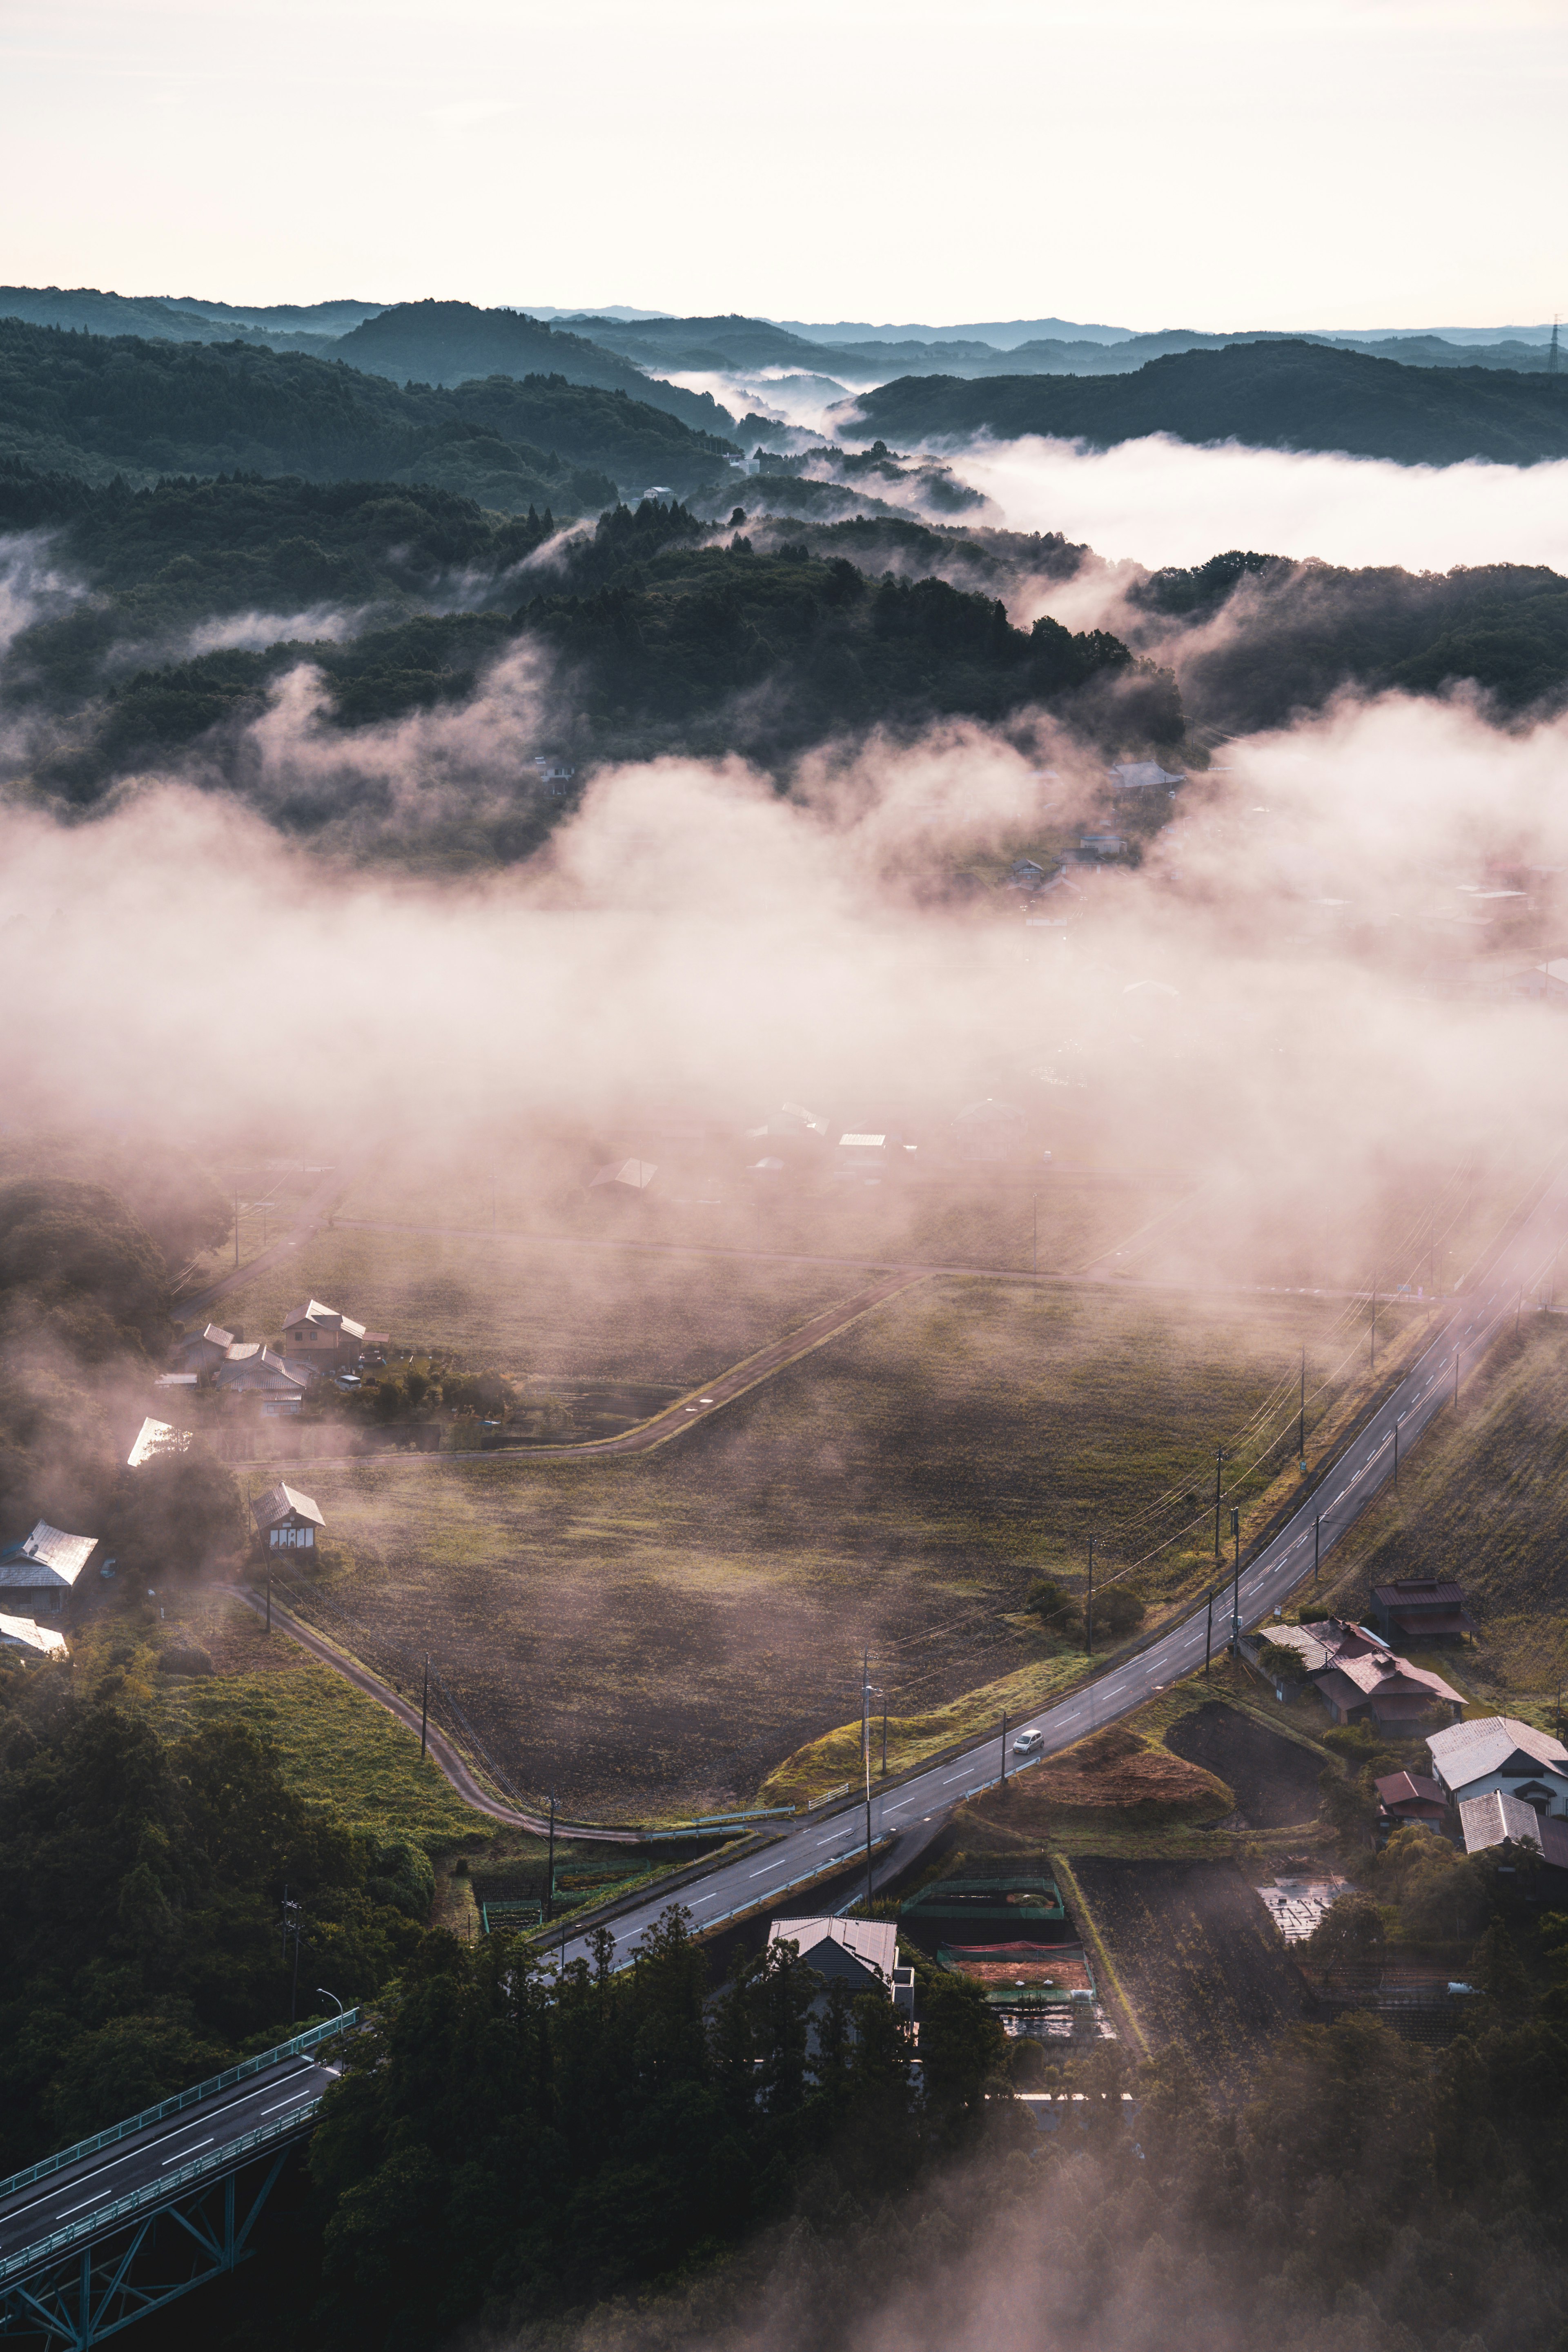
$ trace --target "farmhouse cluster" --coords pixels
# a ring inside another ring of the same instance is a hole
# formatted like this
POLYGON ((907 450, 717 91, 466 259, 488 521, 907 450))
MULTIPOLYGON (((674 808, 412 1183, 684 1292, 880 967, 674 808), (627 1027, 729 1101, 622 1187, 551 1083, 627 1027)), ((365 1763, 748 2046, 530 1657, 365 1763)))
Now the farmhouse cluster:
POLYGON ((233 1403, 257 1398, 265 1417, 298 1411, 310 1381, 325 1376, 352 1378, 364 1362, 384 1360, 391 1335, 374 1330, 312 1297, 286 1314, 280 1347, 276 1349, 264 1342, 248 1342, 222 1326, 210 1323, 180 1341, 175 1349, 181 1369, 164 1375, 158 1384, 164 1389, 209 1385, 233 1403))

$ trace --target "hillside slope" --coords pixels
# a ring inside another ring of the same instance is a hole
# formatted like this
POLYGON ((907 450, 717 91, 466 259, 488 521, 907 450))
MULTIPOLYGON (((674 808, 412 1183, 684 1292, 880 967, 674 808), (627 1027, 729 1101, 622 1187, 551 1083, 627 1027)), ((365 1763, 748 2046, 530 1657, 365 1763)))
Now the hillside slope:
POLYGON ((576 334, 550 327, 525 314, 504 309, 484 310, 464 302, 429 299, 395 305, 358 325, 332 346, 331 356, 354 368, 404 382, 452 387, 474 378, 562 374, 569 383, 624 394, 670 414, 694 430, 728 434, 735 420, 708 394, 690 392, 649 376, 615 352, 576 334))
POLYGON ((865 432, 900 440, 990 434, 1007 438, 1034 435, 1079 439, 1099 448, 1158 432, 1197 445, 1233 440, 1253 446, 1346 453, 1410 464, 1452 464, 1477 457, 1520 465, 1568 456, 1568 377, 1520 374, 1494 369, 1417 367, 1292 340, 1177 353, 1154 360, 1128 377, 1003 376, 970 383, 951 376, 903 377, 859 397, 855 410, 865 432))
POLYGON ((279 353, 237 342, 202 345, 74 334, 0 319, 0 454, 43 470, 146 482, 169 475, 298 474, 308 478, 426 482, 510 511, 553 498, 558 511, 604 505, 616 484, 636 495, 649 481, 687 491, 723 477, 729 445, 621 392, 569 384, 561 376, 483 379, 449 389, 400 388, 381 377, 301 354, 279 353))
POLYGON ((1361 1615, 1373 1585, 1402 1577, 1436 1575, 1459 1582, 1482 1629, 1476 1653, 1455 1654, 1454 1664, 1479 1696, 1516 1711, 1552 1692, 1568 1664, 1568 1317, 1534 1313, 1527 1300, 1519 1335, 1505 1333, 1481 1372, 1465 1387, 1458 1410, 1444 1416, 1401 1468, 1399 1492, 1379 1499, 1333 1558, 1334 1581, 1323 1591, 1334 1611, 1361 1615))

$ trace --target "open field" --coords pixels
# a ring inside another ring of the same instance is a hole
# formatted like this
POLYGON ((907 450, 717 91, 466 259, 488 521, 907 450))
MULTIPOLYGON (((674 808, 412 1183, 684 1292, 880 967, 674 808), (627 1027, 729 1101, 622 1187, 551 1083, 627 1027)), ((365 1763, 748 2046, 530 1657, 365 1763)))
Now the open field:
MULTIPOLYGON (((1200 1495, 1216 1430, 1228 1436, 1281 1387, 1328 1310, 1312 1301, 1194 1303, 940 1277, 899 1298, 659 1455, 623 1461, 540 1461, 508 1457, 312 1464, 310 1486, 352 1565, 330 1580, 331 1598, 374 1636, 435 1657, 505 1772, 531 1792, 555 1783, 565 1807, 611 1819, 672 1818, 750 1801, 773 1768, 851 1715, 863 1648, 890 1696, 889 1763, 902 1759, 901 1738, 939 1746, 970 1726, 930 1719, 963 1693, 982 1712, 1020 1701, 977 1688, 1025 1673, 1044 1690, 1082 1670, 1081 1653, 1058 1647, 1021 1605, 1038 1571, 1076 1576, 1087 1534, 1152 1508, 1158 1527, 1200 1495)), ((1155 1601, 1213 1559, 1180 1546, 1149 1587, 1155 1601)), ((817 1762, 816 1786, 848 1776, 817 1762)))
POLYGON ((1507 1330, 1466 1387, 1458 1408, 1445 1414, 1401 1466, 1399 1488, 1380 1497, 1334 1555, 1332 1580, 1324 1580, 1322 1605, 1340 1613, 1364 1614, 1372 1585, 1411 1575, 1449 1577, 1463 1586, 1481 1630, 1476 1643, 1420 1655, 1465 1693, 1471 1715, 1504 1710, 1553 1728, 1559 1682, 1568 1664, 1568 1316, 1532 1311, 1527 1301, 1517 1336, 1507 1330))
POLYGON ((1222 2083, 1282 2026, 1300 2017, 1303 2004, 1301 1983, 1251 1886, 1231 1863, 1126 1861, 1079 1855, 1071 1864, 1072 1874, 1143 2036, 1153 2050, 1177 2042, 1206 2078, 1222 2083))

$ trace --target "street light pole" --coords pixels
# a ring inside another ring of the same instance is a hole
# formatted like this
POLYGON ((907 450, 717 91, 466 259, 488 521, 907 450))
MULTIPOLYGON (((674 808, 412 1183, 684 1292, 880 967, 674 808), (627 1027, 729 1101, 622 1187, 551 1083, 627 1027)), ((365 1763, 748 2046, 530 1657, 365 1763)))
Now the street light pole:
POLYGON ((862 1706, 863 1748, 866 1819, 866 1904, 868 1911, 872 1897, 871 1782, 869 1754, 869 1716, 868 1649, 863 1654, 862 1706))
POLYGON ((552 1790, 549 1801, 548 1854, 547 1863, 547 1882, 544 1912, 546 1923, 552 1917, 554 1884, 555 1819, 556 1799, 552 1790))
POLYGON ((1235 1546, 1235 1564, 1234 1574, 1232 1645, 1234 1654, 1239 1656, 1239 1507, 1233 1506, 1231 1511, 1231 1526, 1235 1546))
POLYGON ((1006 1786, 1006 1740, 1008 1719, 1007 1713, 1005 1708, 1002 1715, 1001 1734, 1001 1787, 1005 1794, 1006 1786))
POLYGON ((1221 1468, 1226 1456, 1225 1449, 1216 1446, 1215 1453, 1215 1556, 1217 1562, 1221 1556, 1221 1468))
POLYGON ((318 1993, 334 2002, 336 2007, 336 2012, 340 2017, 345 2013, 344 2005, 339 1997, 328 1989, 317 1987, 318 1993))

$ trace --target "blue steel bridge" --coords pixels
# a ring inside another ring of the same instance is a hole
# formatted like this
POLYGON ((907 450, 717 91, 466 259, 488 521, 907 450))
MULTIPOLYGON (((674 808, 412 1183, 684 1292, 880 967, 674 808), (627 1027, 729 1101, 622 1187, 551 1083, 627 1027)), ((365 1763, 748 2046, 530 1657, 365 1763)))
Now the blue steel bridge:
POLYGON ((325 2090, 340 2071, 323 2055, 325 2045, 359 2021, 354 2009, 0 2182, 0 2345, 68 2347, 79 2352, 236 2267, 292 2147, 310 2136, 325 2090))

